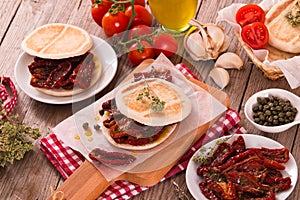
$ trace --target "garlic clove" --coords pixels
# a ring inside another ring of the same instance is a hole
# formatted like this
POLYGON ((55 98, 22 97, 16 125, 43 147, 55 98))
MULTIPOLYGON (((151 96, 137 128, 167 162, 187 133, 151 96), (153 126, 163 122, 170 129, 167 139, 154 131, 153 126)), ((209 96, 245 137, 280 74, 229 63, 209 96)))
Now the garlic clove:
POLYGON ((219 52, 222 53, 220 52, 225 52, 229 47, 230 43, 227 35, 225 33, 225 38, 223 44, 220 49, 219 52))
POLYGON ((219 51, 223 44, 225 39, 225 33, 224 29, 217 25, 212 23, 207 23, 209 24, 205 24, 206 31, 209 38, 210 38, 210 42, 212 47, 212 50, 216 52, 220 52, 219 51))
POLYGON ((214 68, 210 71, 209 75, 210 79, 211 77, 213 81, 222 89, 223 89, 229 84, 230 78, 229 74, 227 70, 223 68, 214 68))
POLYGON ((237 54, 231 52, 227 52, 223 54, 216 60, 215 67, 218 67, 226 69, 236 69, 240 70, 241 69, 243 65, 243 61, 242 60, 237 54))
POLYGON ((192 59, 197 61, 200 60, 205 60, 209 58, 209 57, 205 48, 205 45, 202 37, 199 31, 194 31, 196 32, 193 32, 184 38, 184 46, 186 50, 192 58, 192 59))

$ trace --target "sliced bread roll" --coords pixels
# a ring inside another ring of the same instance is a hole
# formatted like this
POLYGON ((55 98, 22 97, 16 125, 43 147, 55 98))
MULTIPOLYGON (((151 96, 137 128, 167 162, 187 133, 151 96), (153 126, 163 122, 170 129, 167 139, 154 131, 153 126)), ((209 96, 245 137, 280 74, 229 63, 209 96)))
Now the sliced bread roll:
POLYGON ((267 12, 266 17, 265 24, 269 31, 269 44, 274 47, 283 51, 291 53, 300 53, 300 24, 294 26, 293 23, 289 17, 295 17, 298 11, 300 11, 300 5, 298 4, 298 0, 282 0, 276 4, 267 12))
POLYGON ((124 85, 117 91, 116 96, 116 104, 121 113, 130 118, 140 123, 150 126, 163 126, 179 122, 186 118, 190 113, 192 108, 190 99, 185 95, 179 87, 174 84, 164 80, 156 78, 151 78, 128 84, 124 85), (152 101, 146 97, 143 97, 142 100, 137 99, 138 95, 143 93, 145 87, 150 89, 150 96, 154 96, 158 97, 161 102, 164 101, 165 103, 163 111, 156 112, 152 110, 150 105, 152 101))
POLYGON ((24 51, 33 56, 37 56, 42 58, 55 59, 59 59, 72 57, 81 55, 85 53, 90 50, 93 44, 92 38, 90 36, 85 30, 69 24, 55 23, 44 25, 36 29, 25 38, 22 43, 22 47, 24 51))

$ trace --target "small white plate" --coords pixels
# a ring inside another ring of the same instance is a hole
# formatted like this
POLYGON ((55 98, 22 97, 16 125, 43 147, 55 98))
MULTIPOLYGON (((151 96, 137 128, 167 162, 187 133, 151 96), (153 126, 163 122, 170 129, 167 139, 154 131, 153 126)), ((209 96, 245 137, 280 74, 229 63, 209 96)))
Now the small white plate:
POLYGON ((113 79, 117 71, 118 62, 116 54, 112 47, 105 41, 95 36, 91 36, 93 40, 93 47, 91 50, 98 58, 102 65, 102 72, 101 76, 97 82, 91 87, 87 90, 81 93, 71 96, 67 96, 61 97, 53 96, 46 94, 31 86, 30 83, 31 75, 28 69, 28 65, 32 62, 34 57, 24 52, 20 56, 17 61, 14 70, 14 74, 16 81, 18 85, 27 95, 36 100, 42 102, 52 104, 65 104, 78 102, 91 97, 95 95, 105 88, 113 79))
MULTIPOLYGON (((187 186, 189 190, 193 197, 197 200, 203 200, 207 199, 202 193, 199 187, 199 183, 204 179, 197 174, 197 169, 199 165, 191 159, 188 164, 186 172, 186 180, 187 186)), ((284 177, 291 177, 291 187, 287 190, 276 194, 276 200, 284 200, 290 195, 294 188, 296 184, 298 176, 298 170, 296 162, 294 158, 290 152, 289 157, 289 161, 283 165, 287 168, 285 170, 281 171, 284 177)), ((276 148, 283 148, 284 146, 277 142, 269 138, 258 135, 248 134, 242 134, 245 141, 247 148, 257 147, 276 148)), ((206 155, 205 150, 209 151, 211 147, 212 149, 218 140, 226 138, 231 136, 225 136, 214 140, 208 143, 199 149, 193 156, 198 155, 206 155)), ((241 135, 234 135, 227 141, 231 142, 241 135)))

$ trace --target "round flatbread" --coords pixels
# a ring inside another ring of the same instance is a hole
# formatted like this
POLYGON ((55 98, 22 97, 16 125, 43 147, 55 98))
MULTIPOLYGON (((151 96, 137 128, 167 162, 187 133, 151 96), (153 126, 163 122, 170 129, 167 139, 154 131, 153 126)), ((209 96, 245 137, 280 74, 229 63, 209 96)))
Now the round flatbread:
POLYGON ((265 24, 269 31, 269 44, 274 47, 283 51, 291 53, 300 53, 300 25, 292 25, 291 19, 290 21, 287 16, 291 14, 292 15, 296 15, 296 13, 300 11, 300 5, 298 5, 298 0, 282 0, 276 4, 268 11, 266 15, 265 24))
POLYGON ((75 88, 71 90, 67 90, 62 88, 58 89, 48 89, 40 88, 36 87, 38 90, 46 94, 53 96, 61 97, 66 96, 72 96, 83 92, 87 90, 94 85, 98 81, 101 76, 102 72, 102 64, 98 58, 94 56, 95 67, 94 69, 90 85, 87 89, 84 89, 76 87, 75 88))
POLYGON ((92 48, 93 42, 91 37, 88 32, 81 28, 69 24, 55 23, 47 24, 37 28, 32 32, 23 40, 21 45, 24 51, 33 56, 37 56, 41 58, 55 59, 59 59, 73 57, 77 56, 82 55, 92 48))
POLYGON ((172 83, 158 78, 151 78, 128 84, 121 86, 118 90, 116 94, 116 105, 118 109, 121 113, 129 118, 133 119, 138 122, 150 126, 163 126, 179 122, 186 118, 190 113, 192 108, 190 99, 185 95, 179 87, 172 83), (152 110, 150 105, 153 101, 144 96, 140 101, 137 97, 144 92, 146 88, 150 89, 150 96, 158 97, 161 102, 165 102, 164 108, 162 111, 156 112, 152 110))

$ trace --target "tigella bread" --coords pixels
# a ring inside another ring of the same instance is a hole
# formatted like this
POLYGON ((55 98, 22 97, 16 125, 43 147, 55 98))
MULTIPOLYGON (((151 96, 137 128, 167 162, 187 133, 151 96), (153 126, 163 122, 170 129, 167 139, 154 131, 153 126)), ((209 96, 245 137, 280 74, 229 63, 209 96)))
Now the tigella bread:
POLYGON ((59 59, 72 57, 82 55, 92 48, 93 42, 91 37, 85 30, 73 25, 68 24, 56 23, 51 24, 47 24, 37 28, 26 37, 23 41, 21 45, 24 51, 33 56, 37 56, 42 58, 55 59, 59 59))
POLYGON ((146 79, 136 82, 125 85, 119 89, 116 95, 116 104, 121 113, 135 120, 142 124, 150 126, 162 126, 171 124, 179 122, 186 118, 190 114, 191 110, 191 103, 190 99, 186 96, 178 86, 170 82, 157 78, 152 78, 150 79, 146 79), (158 103, 164 102, 164 108, 160 111, 153 111, 153 107, 151 107, 151 103, 156 103, 152 96, 157 97, 158 103), (147 97, 147 92, 152 98, 147 97))
POLYGON ((300 16, 299 14, 300 10, 300 6, 297 0, 282 0, 276 4, 268 11, 266 15, 265 24, 269 31, 269 44, 274 47, 283 51, 291 53, 300 53, 300 16))
POLYGON ((93 44, 93 40, 87 31, 78 27, 69 24, 53 23, 39 27, 26 36, 21 45, 24 51, 34 57, 32 61, 27 67, 31 75, 30 85, 42 92, 54 96, 71 96, 85 91, 88 89, 98 81, 101 75, 102 67, 101 63, 95 61, 95 57, 92 51, 93 44))

